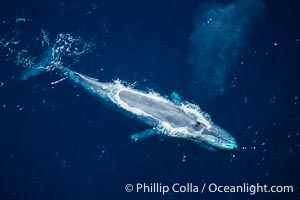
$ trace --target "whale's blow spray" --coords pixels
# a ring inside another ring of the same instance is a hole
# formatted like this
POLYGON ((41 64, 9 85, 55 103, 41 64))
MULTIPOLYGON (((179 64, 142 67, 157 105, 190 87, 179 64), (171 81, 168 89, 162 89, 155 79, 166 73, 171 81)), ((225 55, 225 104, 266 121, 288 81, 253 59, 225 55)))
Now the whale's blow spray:
POLYGON ((233 68, 242 49, 242 44, 246 33, 256 21, 262 17, 264 8, 263 3, 259 0, 236 0, 229 3, 223 3, 211 2, 200 6, 195 12, 194 25, 194 29, 190 37, 190 54, 188 60, 188 62, 194 75, 194 82, 198 88, 197 92, 202 91, 200 92, 209 98, 221 94, 226 89, 227 75, 228 71, 233 68))

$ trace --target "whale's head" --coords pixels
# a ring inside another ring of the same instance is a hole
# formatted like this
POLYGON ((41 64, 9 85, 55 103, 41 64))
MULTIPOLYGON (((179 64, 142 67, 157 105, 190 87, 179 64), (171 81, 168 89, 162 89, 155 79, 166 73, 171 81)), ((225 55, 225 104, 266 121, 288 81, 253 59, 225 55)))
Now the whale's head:
POLYGON ((193 123, 189 129, 190 134, 187 138, 201 145, 202 146, 212 150, 233 151, 238 150, 238 146, 235 139, 226 131, 218 126, 214 124, 209 124, 212 126, 208 127, 204 125, 198 121, 195 122, 197 123, 193 123))

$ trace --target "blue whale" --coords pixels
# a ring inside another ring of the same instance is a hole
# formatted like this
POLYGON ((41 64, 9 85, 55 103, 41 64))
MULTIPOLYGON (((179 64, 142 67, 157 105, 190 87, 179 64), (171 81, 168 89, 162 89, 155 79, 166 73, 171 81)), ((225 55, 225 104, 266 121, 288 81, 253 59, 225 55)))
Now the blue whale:
POLYGON ((189 140, 201 145, 211 150, 221 150, 230 151, 238 149, 235 139, 226 131, 213 123, 208 114, 203 112, 197 105, 187 102, 183 102, 180 97, 176 92, 173 92, 170 99, 164 97, 154 92, 146 92, 136 89, 132 86, 125 84, 118 80, 108 83, 99 82, 97 79, 89 77, 77 72, 73 71, 54 62, 49 54, 49 57, 46 56, 40 63, 27 70, 22 77, 24 80, 32 76, 38 75, 43 72, 52 71, 59 71, 65 80, 67 78, 83 88, 94 96, 99 97, 107 102, 114 105, 121 110, 134 116, 143 122, 149 125, 149 129, 142 132, 131 135, 131 139, 135 141, 143 139, 157 134, 189 140))

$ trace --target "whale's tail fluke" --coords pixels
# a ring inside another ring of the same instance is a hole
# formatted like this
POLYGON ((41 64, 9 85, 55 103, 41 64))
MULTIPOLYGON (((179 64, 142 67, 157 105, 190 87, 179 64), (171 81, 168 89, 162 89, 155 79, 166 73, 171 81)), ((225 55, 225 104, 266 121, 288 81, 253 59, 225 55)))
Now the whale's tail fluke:
POLYGON ((26 80, 31 77, 41 74, 44 70, 40 68, 29 68, 31 69, 27 69, 23 71, 20 77, 21 80, 26 80))
MULTIPOLYGON (((27 54, 22 57, 18 56, 18 65, 22 65, 25 69, 21 76, 21 80, 26 80, 31 77, 36 76, 44 72, 50 72, 56 70, 64 71, 68 70, 68 66, 73 65, 80 61, 80 56, 89 52, 94 48, 94 44, 91 42, 86 42, 79 37, 74 37, 69 34, 58 34, 53 42, 49 42, 51 41, 47 35, 46 39, 42 40, 43 44, 47 43, 47 45, 42 45, 38 52, 44 52, 41 54, 35 53, 36 56, 28 56, 27 54)), ((19 54, 21 52, 16 52, 19 54)))
POLYGON ((41 66, 34 66, 28 69, 25 69, 22 73, 20 77, 21 80, 26 80, 34 76, 40 75, 42 73, 47 71, 45 67, 41 66))
POLYGON ((50 49, 46 51, 40 61, 36 64, 29 67, 23 71, 20 77, 21 80, 26 80, 29 78, 42 74, 42 73, 52 71, 59 68, 63 68, 58 59, 53 54, 51 49, 50 49))

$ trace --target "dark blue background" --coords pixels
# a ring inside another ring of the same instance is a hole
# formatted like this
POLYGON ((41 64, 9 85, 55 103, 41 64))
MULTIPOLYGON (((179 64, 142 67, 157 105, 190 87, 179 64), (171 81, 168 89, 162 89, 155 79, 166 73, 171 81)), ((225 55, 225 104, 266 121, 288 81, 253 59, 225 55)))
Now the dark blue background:
POLYGON ((193 11, 203 1, 56 1, 18 1, 0 2, 0 19, 16 17, 24 17, 36 20, 51 34, 70 33, 94 41, 96 47, 91 54, 85 56, 72 69, 104 81, 109 81, 116 77, 129 82, 139 81, 139 88, 152 88, 166 96, 176 89, 186 100, 192 100, 211 115, 214 121, 234 135, 241 150, 233 154, 207 151, 190 142, 168 138, 152 138, 135 143, 129 140, 130 134, 142 131, 147 127, 108 108, 95 98, 79 88, 75 88, 73 83, 65 81, 52 87, 49 82, 60 79, 57 75, 45 74, 26 81, 20 81, 18 77, 22 69, 1 57, 0 82, 4 83, 0 90, 0 199, 161 199, 253 199, 249 194, 211 194, 177 194, 125 193, 124 184, 141 182, 170 184, 191 182, 200 186, 203 182, 233 185, 239 185, 245 182, 251 184, 258 183, 272 185, 294 185, 294 193, 276 194, 256 194, 254 199, 299 199, 300 175, 299 171, 300 135, 300 81, 299 53, 300 42, 295 41, 300 37, 299 4, 295 1, 264 1, 266 6, 264 20, 254 28, 253 33, 247 38, 248 44, 240 56, 246 64, 237 66, 233 72, 238 78, 235 85, 219 96, 204 102, 199 93, 192 92, 191 81, 192 74, 186 61, 189 50, 189 36, 193 28, 193 11), (274 46, 274 41, 280 45, 274 46))

